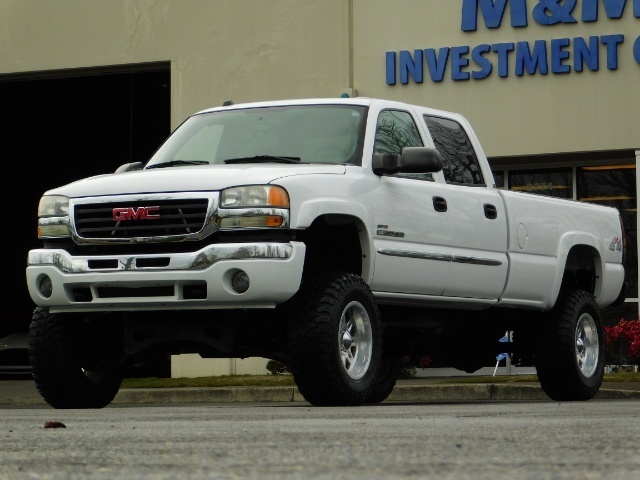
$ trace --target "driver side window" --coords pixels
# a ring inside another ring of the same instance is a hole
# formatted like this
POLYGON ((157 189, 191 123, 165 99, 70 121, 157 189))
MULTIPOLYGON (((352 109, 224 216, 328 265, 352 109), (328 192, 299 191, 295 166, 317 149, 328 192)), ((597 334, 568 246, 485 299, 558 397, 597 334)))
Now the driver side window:
MULTIPOLYGON (((400 155, 404 147, 417 147, 424 146, 417 127, 412 116, 407 111, 393 110, 384 110, 379 115, 376 128, 376 133, 374 147, 374 154, 389 154, 400 155)), ((433 181, 432 173, 418 174, 398 173, 391 176, 415 179, 433 181)))

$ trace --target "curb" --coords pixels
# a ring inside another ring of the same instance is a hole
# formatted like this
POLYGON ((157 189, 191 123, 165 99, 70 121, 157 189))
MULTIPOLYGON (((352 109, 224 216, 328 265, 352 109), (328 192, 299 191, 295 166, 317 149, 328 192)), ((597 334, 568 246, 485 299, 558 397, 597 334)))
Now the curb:
MULTIPOLYGON (((149 388, 121 389, 111 404, 124 405, 230 403, 305 403, 306 401, 295 386, 286 387, 226 387, 204 388, 187 387, 183 388, 149 388)), ((385 402, 464 402, 487 401, 551 401, 538 385, 489 384, 449 384, 447 385, 397 385, 385 402)), ((600 389, 593 399, 600 400, 640 400, 640 390, 600 389)), ((10 406, 29 405, 47 405, 41 396, 29 396, 0 399, 0 405, 10 406)))
MULTIPOLYGON (((112 403, 117 404, 163 404, 186 403, 279 402, 306 402, 295 386, 289 387, 226 387, 204 388, 154 389, 121 389, 112 403)), ((484 401, 551 401, 539 386, 529 385, 489 384, 452 384, 450 385, 397 385, 385 402, 439 402, 484 401)), ((605 389, 600 389, 593 399, 640 399, 640 391, 605 389)))
POLYGON ((177 388, 149 388, 121 389, 113 400, 112 404, 163 404, 186 403, 209 403, 260 402, 285 402, 306 401, 294 386, 289 387, 226 387, 204 388, 193 387, 177 388))
POLYGON ((43 398, 39 396, 31 396, 27 397, 20 397, 4 398, 0 399, 0 406, 18 406, 41 405, 47 405, 43 398))

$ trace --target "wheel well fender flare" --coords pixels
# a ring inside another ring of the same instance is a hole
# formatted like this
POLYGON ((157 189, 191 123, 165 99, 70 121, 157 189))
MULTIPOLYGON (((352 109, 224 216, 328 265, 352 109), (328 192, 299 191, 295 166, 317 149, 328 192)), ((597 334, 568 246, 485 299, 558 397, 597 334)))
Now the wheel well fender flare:
POLYGON ((362 204, 344 199, 326 198, 314 198, 303 203, 291 219, 291 227, 297 229, 305 229, 312 225, 314 221, 324 216, 330 218, 352 221, 357 226, 363 256, 362 261, 362 277, 366 283, 370 284, 373 274, 375 256, 375 252, 373 242, 373 232, 368 220, 371 216, 367 208, 362 204))
POLYGON ((561 236, 558 247, 556 262, 556 271, 552 289, 551 288, 548 309, 554 306, 558 298, 562 285, 563 278, 568 266, 570 256, 580 248, 586 248, 593 257, 593 265, 595 277, 595 283, 593 291, 588 292, 598 299, 602 292, 603 286, 602 282, 604 269, 603 258, 600 252, 602 247, 601 243, 595 235, 583 232, 568 232, 561 236))

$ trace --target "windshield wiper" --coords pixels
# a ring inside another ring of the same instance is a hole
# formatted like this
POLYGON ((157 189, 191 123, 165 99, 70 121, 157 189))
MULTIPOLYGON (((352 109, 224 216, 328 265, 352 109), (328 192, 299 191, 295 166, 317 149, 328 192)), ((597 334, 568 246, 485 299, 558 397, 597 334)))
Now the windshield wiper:
POLYGON ((224 160, 224 164, 254 163, 300 163, 301 158, 299 157, 280 156, 266 155, 256 155, 258 156, 247 157, 243 157, 235 158, 224 160))
POLYGON ((176 166, 193 165, 205 165, 210 163, 203 160, 172 160, 174 161, 165 162, 156 164, 146 167, 146 169, 159 168, 163 168, 176 166))

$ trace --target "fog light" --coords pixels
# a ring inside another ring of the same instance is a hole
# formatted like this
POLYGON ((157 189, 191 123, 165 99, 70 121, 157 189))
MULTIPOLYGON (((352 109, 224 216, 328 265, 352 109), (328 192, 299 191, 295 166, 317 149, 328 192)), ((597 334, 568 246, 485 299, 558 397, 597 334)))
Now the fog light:
POLYGON ((243 293, 247 291, 249 287, 250 283, 248 275, 243 271, 237 271, 232 278, 232 288, 238 293, 243 293))
POLYGON ((39 286, 39 290, 42 295, 46 298, 50 298, 52 294, 52 283, 51 278, 45 275, 40 279, 39 286))

